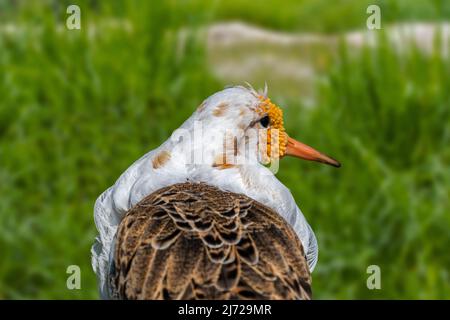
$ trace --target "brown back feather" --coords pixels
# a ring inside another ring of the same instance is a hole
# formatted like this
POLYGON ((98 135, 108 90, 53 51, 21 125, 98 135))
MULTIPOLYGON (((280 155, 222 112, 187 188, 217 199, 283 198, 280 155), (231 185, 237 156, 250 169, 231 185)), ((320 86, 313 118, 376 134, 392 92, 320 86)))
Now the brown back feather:
POLYGON ((146 197, 128 212, 120 224, 117 234, 114 256, 114 267, 110 277, 114 297, 124 299, 311 299, 311 278, 301 243, 292 229, 276 212, 244 195, 224 191, 202 183, 182 183, 163 188, 146 197))

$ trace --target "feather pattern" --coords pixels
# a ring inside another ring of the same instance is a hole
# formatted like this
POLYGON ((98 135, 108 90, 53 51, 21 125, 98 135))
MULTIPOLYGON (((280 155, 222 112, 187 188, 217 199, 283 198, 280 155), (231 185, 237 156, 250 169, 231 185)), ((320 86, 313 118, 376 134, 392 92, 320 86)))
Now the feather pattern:
POLYGON ((180 183, 159 190, 146 197, 128 212, 120 223, 116 239, 111 278, 111 296, 123 299, 311 299, 311 277, 302 245, 292 228, 281 216, 266 206, 243 195, 221 190, 203 183, 180 183))

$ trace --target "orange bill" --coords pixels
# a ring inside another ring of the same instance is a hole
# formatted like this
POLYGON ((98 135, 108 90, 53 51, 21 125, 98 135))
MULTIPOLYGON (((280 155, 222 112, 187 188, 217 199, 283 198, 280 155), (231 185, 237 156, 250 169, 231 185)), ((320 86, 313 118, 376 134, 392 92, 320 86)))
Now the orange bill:
POLYGON ((313 148, 294 139, 288 136, 286 151, 285 155, 288 155, 307 160, 319 162, 334 166, 335 167, 339 167, 342 165, 338 161, 318 151, 313 148))

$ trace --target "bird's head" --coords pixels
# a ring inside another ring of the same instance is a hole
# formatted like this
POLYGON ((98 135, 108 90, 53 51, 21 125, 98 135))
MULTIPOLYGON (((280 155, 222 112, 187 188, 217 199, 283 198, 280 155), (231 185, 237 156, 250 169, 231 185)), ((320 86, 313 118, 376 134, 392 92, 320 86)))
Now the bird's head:
MULTIPOLYGON (((271 101, 267 94, 267 88, 261 92, 256 92, 253 88, 238 86, 225 89, 207 98, 198 108, 188 125, 192 126, 195 122, 202 132, 193 136, 201 136, 202 147, 207 153, 203 159, 209 159, 213 166, 223 169, 230 168, 243 163, 250 164, 257 162, 261 164, 266 164, 286 156, 292 156, 306 160, 315 161, 339 167, 339 162, 307 145, 295 140, 286 133, 284 126, 283 113, 282 109, 271 101)), ((195 151, 200 149, 194 147, 195 151)), ((194 142, 194 146, 199 144, 194 142)))
POLYGON ((306 160, 319 162, 331 165, 335 167, 340 167, 340 163, 336 160, 318 151, 313 148, 294 139, 287 134, 284 127, 283 112, 281 108, 275 104, 265 95, 260 95, 259 98, 261 101, 258 111, 260 115, 259 124, 267 130, 263 136, 266 136, 267 152, 268 159, 281 158, 285 156, 292 156, 306 160))

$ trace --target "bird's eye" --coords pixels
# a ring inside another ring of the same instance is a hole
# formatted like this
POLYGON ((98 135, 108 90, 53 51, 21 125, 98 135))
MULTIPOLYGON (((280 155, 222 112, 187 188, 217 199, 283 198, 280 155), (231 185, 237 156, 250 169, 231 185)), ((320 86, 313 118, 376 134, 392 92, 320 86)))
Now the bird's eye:
POLYGON ((264 116, 264 117, 260 119, 260 124, 265 128, 267 128, 268 127, 270 123, 270 119, 269 116, 264 116))

